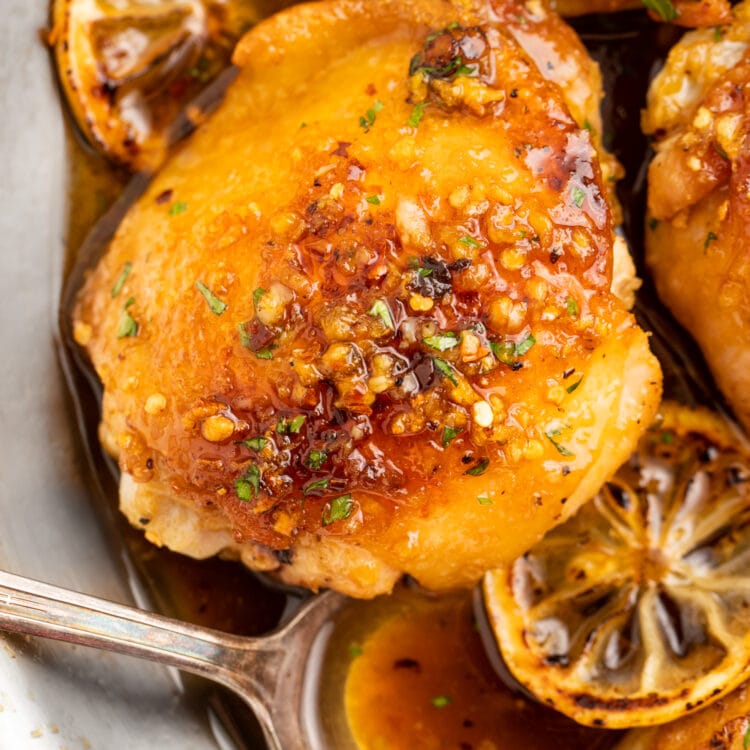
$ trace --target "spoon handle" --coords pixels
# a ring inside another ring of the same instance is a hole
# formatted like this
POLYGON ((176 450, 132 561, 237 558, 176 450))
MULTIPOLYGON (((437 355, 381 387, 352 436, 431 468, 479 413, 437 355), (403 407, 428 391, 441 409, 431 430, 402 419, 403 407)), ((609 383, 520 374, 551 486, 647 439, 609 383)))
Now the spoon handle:
POLYGON ((221 683, 237 692, 252 708, 263 726, 267 741, 273 750, 281 750, 270 717, 268 678, 273 676, 279 657, 277 638, 240 638, 47 584, 0 570, 0 628, 8 631, 45 637, 146 659, 202 675, 221 683))

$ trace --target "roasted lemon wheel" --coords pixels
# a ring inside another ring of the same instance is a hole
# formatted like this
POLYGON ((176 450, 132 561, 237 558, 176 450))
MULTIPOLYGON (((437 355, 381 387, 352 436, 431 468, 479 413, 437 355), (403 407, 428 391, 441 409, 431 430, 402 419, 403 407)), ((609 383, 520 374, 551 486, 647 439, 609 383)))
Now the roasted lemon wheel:
POLYGON ((170 128, 177 115, 205 84, 228 64, 232 49, 239 36, 265 12, 268 0, 96 0, 54 0, 51 36, 60 81, 74 119, 87 139, 109 158, 134 170, 153 170, 163 161, 168 147, 170 128))
POLYGON ((614 728, 665 723, 726 695, 750 674, 750 452, 715 414, 667 404, 663 408, 661 422, 644 435, 635 454, 591 502, 512 564, 486 575, 484 586, 485 601, 492 628, 506 664, 516 679, 538 698, 581 723, 614 728))

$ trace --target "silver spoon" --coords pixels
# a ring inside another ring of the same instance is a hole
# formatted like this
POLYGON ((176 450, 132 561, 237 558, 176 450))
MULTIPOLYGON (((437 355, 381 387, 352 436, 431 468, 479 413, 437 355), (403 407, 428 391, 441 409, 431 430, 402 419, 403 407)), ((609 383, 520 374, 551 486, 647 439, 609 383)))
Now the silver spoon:
POLYGON ((310 598, 286 625, 267 636, 255 638, 237 636, 198 626, 0 571, 0 628, 13 632, 46 637, 138 657, 201 675, 231 689, 249 705, 259 720, 271 750, 318 750, 320 741, 303 723, 303 704, 306 679, 300 679, 323 626, 348 599, 332 591, 310 598))

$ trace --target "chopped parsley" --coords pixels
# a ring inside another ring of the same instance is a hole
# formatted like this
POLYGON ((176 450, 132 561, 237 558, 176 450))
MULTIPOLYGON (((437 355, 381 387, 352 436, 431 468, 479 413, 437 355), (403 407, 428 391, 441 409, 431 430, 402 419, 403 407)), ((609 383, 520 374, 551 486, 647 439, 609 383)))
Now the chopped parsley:
POLYGON ((262 436, 257 436, 241 442, 242 444, 254 451, 259 452, 269 443, 269 439, 262 436))
POLYGON ((256 310, 258 306, 260 300, 262 296, 268 293, 265 289, 259 287, 254 290, 253 295, 253 304, 256 310))
POLYGON ((350 493, 331 500, 324 510, 322 520, 323 526, 327 526, 332 524, 337 521, 349 519, 354 509, 355 504, 350 493))
POLYGON ((501 362, 514 370, 520 369, 521 365, 518 358, 523 356, 535 345, 536 341, 533 335, 529 334, 524 339, 519 342, 514 342, 510 341, 504 342, 489 342, 490 347, 495 357, 501 362))
POLYGON ((306 415, 298 415, 291 420, 288 428, 289 432, 294 434, 298 434, 302 428, 306 420, 306 415))
POLYGON ((467 235, 460 238, 459 242, 469 247, 476 248, 482 247, 482 244, 470 236, 467 235))
POLYGON ((583 379, 583 377, 580 378, 580 379, 566 388, 566 392, 569 394, 573 393, 580 385, 583 379))
POLYGON ((479 68, 478 64, 466 65, 462 56, 459 55, 449 61, 441 67, 430 66, 421 63, 421 55, 416 55, 412 60, 410 66, 410 75, 420 74, 424 79, 435 78, 451 78, 459 76, 478 76, 479 68))
POLYGON ((251 464, 243 475, 235 481, 235 490, 238 498, 244 502, 248 502, 257 497, 259 493, 261 474, 260 470, 256 465, 251 464))
POLYGON ((709 231, 706 237, 704 244, 704 251, 708 249, 710 244, 714 241, 718 239, 717 234, 712 231, 709 231))
POLYGON ((449 363, 442 359, 437 357, 432 358, 435 368, 437 369, 441 376, 449 380, 455 387, 459 384, 454 373, 453 369, 449 363))
POLYGON ((744 750, 748 750, 749 747, 750 749, 750 724, 749 722, 747 729, 746 729, 743 741, 743 746, 744 750))
POLYGON ((276 429, 277 434, 298 434, 300 431, 306 420, 306 415, 299 414, 289 421, 283 417, 277 422, 276 429))
POLYGON ((553 429, 544 434, 560 454, 565 457, 574 457, 574 454, 564 446, 559 443, 556 438, 560 436, 562 430, 558 429, 553 429))
POLYGON ((273 345, 269 345, 258 350, 254 352, 255 356, 259 359, 264 360, 273 360, 273 351, 276 347, 273 345))
POLYGON ((168 213, 171 216, 179 215, 183 213, 187 210, 188 206, 187 202, 181 201, 177 201, 170 206, 168 213))
POLYGON ((454 428, 447 426, 445 426, 442 433, 441 442, 442 447, 446 447, 460 434, 461 430, 460 428, 454 428))
POLYGON ((367 202, 373 205, 380 205, 381 203, 381 199, 379 195, 375 194, 369 196, 367 196, 366 199, 367 202))
POLYGON ((569 297, 566 302, 566 308, 567 314, 571 317, 577 317, 580 312, 576 301, 573 297, 569 297))
POLYGON ((134 297, 130 297, 126 302, 123 308, 116 333, 118 339, 129 337, 134 337, 138 335, 139 325, 129 313, 128 309, 135 301, 134 297))
POLYGON ((455 333, 451 332, 444 333, 438 334, 423 339, 423 343, 430 347, 439 351, 445 351, 453 348, 457 346, 459 342, 455 333))
POLYGON ((451 704, 452 700, 449 696, 445 695, 440 695, 432 698, 431 702, 434 707, 438 708, 442 708, 447 706, 451 704))
POLYGON ((303 496, 307 497, 308 496, 317 492, 324 490, 329 486, 331 480, 330 476, 322 479, 313 481, 305 485, 303 489, 303 496))
POLYGON ((374 124, 378 113, 384 108, 384 104, 380 100, 376 100, 371 108, 367 109, 365 115, 361 116, 360 115, 359 124, 367 133, 370 127, 374 124))
POLYGON ((489 458, 484 458, 479 460, 475 465, 468 469, 464 473, 465 475, 474 476, 479 476, 483 474, 489 466, 490 462, 489 458))
POLYGON ((111 297, 114 298, 120 293, 132 269, 132 263, 128 260, 124 265, 111 291, 111 297))
POLYGON ((196 281, 195 286, 204 298, 208 305, 211 312, 218 316, 222 314, 227 308, 227 304, 213 294, 207 286, 200 281, 196 281))
POLYGON ((311 450, 305 462, 308 467, 313 470, 319 470, 326 461, 328 457, 328 453, 323 450, 311 450))
POLYGON ((667 430, 667 431, 662 432, 661 437, 661 443, 666 445, 670 445, 674 443, 674 436, 672 432, 667 430))
POLYGON ((430 102, 421 102, 415 104, 408 119, 408 124, 412 127, 417 128, 423 119, 425 109, 429 106, 430 102))
POLYGON ((585 200, 586 194, 584 190, 580 187, 576 185, 571 189, 571 195, 573 203, 576 207, 581 208, 585 200))
POLYGON ((351 644, 349 647, 350 656, 355 658, 362 655, 363 651, 362 647, 356 644, 351 644))
POLYGON ((374 302, 372 306, 368 311, 369 315, 378 319, 391 331, 395 331, 395 327, 391 313, 387 303, 383 299, 379 299, 374 302))
POLYGON ((492 499, 485 495, 481 495, 477 497, 477 500, 479 504, 484 506, 489 505, 493 505, 494 503, 492 499))
POLYGON ((644 6, 648 9, 654 12, 663 20, 668 22, 674 20, 679 17, 679 13, 670 0, 642 0, 644 6))
POLYGON ((717 153, 725 162, 729 162, 730 160, 729 156, 724 148, 718 143, 714 141, 712 142, 712 146, 717 153))

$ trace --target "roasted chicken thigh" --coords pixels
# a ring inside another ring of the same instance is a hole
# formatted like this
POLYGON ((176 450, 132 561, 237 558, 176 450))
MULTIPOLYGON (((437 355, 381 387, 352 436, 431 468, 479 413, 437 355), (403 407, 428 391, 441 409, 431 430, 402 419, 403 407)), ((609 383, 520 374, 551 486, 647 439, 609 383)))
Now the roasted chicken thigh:
POLYGON ((649 218, 646 233, 647 260, 661 298, 698 342, 718 384, 746 428, 750 427, 750 264, 748 260, 750 209, 748 182, 750 168, 750 3, 746 1, 734 7, 736 20, 729 26, 690 32, 671 50, 666 65, 651 85, 643 120, 644 130, 654 136, 656 154, 649 168, 648 201, 649 218))
MULTIPOLYGON (((241 41, 233 57, 240 71, 220 109, 175 154, 130 211, 81 292, 75 313, 75 339, 86 348, 105 386, 101 438, 121 464, 121 509, 154 542, 199 557, 223 552, 291 583, 367 596, 387 591, 404 572, 435 590, 471 584, 487 569, 515 557, 586 501, 630 453, 659 403, 660 372, 643 333, 613 290, 613 220, 605 186, 617 165, 598 149, 600 82, 598 70, 571 30, 541 3, 422 0, 333 0, 293 8, 259 25, 241 41)), ((632 295, 632 265, 619 256, 616 287, 632 295)))

